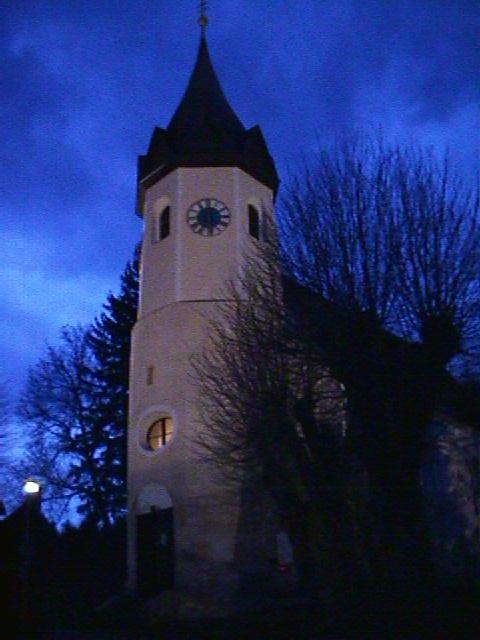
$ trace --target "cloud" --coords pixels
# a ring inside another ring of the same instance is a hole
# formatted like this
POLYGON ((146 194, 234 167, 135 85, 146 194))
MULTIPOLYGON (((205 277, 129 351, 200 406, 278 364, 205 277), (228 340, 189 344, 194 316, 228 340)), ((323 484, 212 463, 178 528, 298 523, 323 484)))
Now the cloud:
MULTIPOLYGON (((0 280, 0 296, 4 304, 0 356, 14 380, 21 381, 27 365, 65 321, 76 323, 95 315, 108 288, 113 288, 140 235, 140 223, 133 213, 137 154, 145 152, 153 125, 166 126, 180 100, 194 62, 198 40, 195 3, 185 0, 169 3, 147 0, 59 2, 55 0, 8 2, 0 22, 0 55, 2 146, 0 157, 1 227, 0 248, 9 245, 0 280)), ((478 166, 479 47, 480 7, 477 1, 403 0, 306 0, 300 4, 285 0, 248 2, 228 0, 211 4, 208 38, 214 64, 230 101, 247 126, 260 123, 281 172, 301 152, 363 127, 382 125, 388 136, 453 146, 464 167, 478 166)))
POLYGON ((116 282, 105 277, 82 273, 67 276, 56 272, 50 268, 52 246, 47 248, 44 244, 42 252, 33 252, 31 245, 22 238, 9 237, 4 244, 0 244, 0 250, 4 259, 0 268, 0 289, 3 295, 0 316, 0 379, 7 379, 15 386, 21 379, 27 367, 33 364, 42 354, 45 348, 46 342, 54 343, 58 336, 59 327, 66 325, 89 324, 99 312, 109 290, 116 287, 116 282))

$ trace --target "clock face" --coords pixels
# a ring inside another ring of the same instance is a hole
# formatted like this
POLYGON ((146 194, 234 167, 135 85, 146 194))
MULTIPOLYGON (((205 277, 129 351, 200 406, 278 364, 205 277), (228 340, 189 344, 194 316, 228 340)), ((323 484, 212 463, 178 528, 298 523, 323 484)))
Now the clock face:
POLYGON ((194 232, 206 237, 218 235, 230 224, 231 214, 227 206, 215 198, 204 198, 191 206, 187 214, 187 223, 194 232))

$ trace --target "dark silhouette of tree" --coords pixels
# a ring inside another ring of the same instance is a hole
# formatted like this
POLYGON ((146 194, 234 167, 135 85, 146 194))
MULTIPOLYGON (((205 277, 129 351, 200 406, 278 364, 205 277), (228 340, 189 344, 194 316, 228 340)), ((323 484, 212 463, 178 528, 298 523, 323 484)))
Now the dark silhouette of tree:
POLYGON ((97 427, 108 439, 108 445, 104 450, 100 461, 107 471, 109 484, 105 489, 111 493, 111 505, 112 515, 124 514, 126 507, 126 433, 128 419, 128 398, 130 343, 131 332, 136 320, 138 304, 140 244, 135 251, 134 259, 128 263, 121 277, 121 287, 118 295, 109 294, 102 314, 94 322, 88 333, 87 340, 95 359, 94 372, 96 387, 94 414, 97 427))
POLYGON ((45 356, 32 368, 19 405, 19 415, 28 431, 27 454, 18 467, 43 481, 45 499, 49 498, 57 517, 73 501, 78 513, 103 526, 125 512, 126 477, 126 448, 128 369, 131 330, 136 317, 138 293, 138 249, 134 260, 128 264, 122 276, 120 293, 109 295, 102 314, 90 328, 63 328, 59 345, 48 348, 45 356))
MULTIPOLYGON (((300 178, 293 180, 287 188, 280 217, 284 262, 297 281, 318 296, 299 295, 302 313, 297 313, 303 336, 310 342, 322 346, 329 371, 345 386, 349 410, 349 435, 368 470, 372 507, 388 555, 387 540, 397 540, 406 550, 413 537, 419 549, 424 539, 420 479, 425 429, 434 414, 450 402, 453 383, 447 369, 453 357, 478 355, 480 287, 480 225, 477 196, 462 185, 446 160, 439 162, 433 154, 417 150, 384 147, 379 141, 349 143, 320 154, 300 178)), ((407 555, 418 568, 427 561, 406 552, 398 562, 405 569, 407 555)))
POLYGON ((46 354, 30 371, 26 387, 20 400, 19 415, 28 430, 27 437, 27 454, 20 466, 29 473, 42 480, 45 496, 58 498, 64 505, 74 499, 96 519, 102 519, 107 510, 108 495, 105 490, 105 474, 98 462, 106 445, 103 435, 97 427, 94 411, 97 387, 94 374, 94 360, 86 338, 86 330, 79 328, 65 328, 62 332, 59 347, 48 347, 46 354))
MULTIPOLYGON (((201 444, 206 457, 227 470, 236 462, 239 469, 253 460, 287 520, 297 524, 289 527, 299 560, 309 562, 318 577, 331 560, 343 580, 342 553, 349 533, 363 523, 364 560, 352 564, 372 571, 378 584, 407 580, 410 587, 430 572, 420 478, 426 430, 434 415, 455 415, 463 404, 458 400, 469 393, 451 377, 448 367, 454 357, 478 354, 480 283, 480 225, 477 199, 453 174, 447 161, 439 163, 431 153, 387 147, 377 142, 347 144, 322 153, 286 189, 279 211, 281 259, 261 254, 246 281, 230 295, 232 302, 224 305, 223 318, 212 327, 213 337, 196 369, 205 404, 205 432, 201 444), (327 392, 339 387, 325 379, 341 383, 346 404, 347 425, 343 439, 329 430, 331 421, 317 418, 316 406, 333 407, 327 392), (317 538, 317 544, 297 539, 304 525, 317 538), (315 526, 311 526, 305 504, 314 505, 315 526), (318 494, 335 485, 330 502, 318 494), (368 515, 364 511, 362 499, 368 488, 368 515), (274 277, 279 262, 287 277, 274 277), (356 512, 345 512, 346 504, 356 504, 356 512), (338 525, 329 529, 329 517, 325 508, 338 525), (321 559, 322 549, 336 550, 321 559), (366 474, 365 493, 361 489, 364 468, 366 474), (314 402, 312 389, 321 393, 314 402), (350 477, 345 468, 357 468, 350 477)), ((467 404, 474 410, 470 395, 467 404)))
POLYGON ((16 444, 12 422, 13 414, 11 401, 8 386, 4 381, 0 385, 0 500, 7 511, 18 499, 22 480, 12 474, 12 452, 16 444))
POLYGON ((0 464, 4 465, 8 456, 9 442, 10 438, 9 437, 8 426, 10 415, 10 407, 6 385, 4 384, 0 384, 0 464))
POLYGON ((241 281, 230 284, 226 296, 228 300, 220 305, 218 320, 212 322, 209 341, 202 355, 194 358, 193 363, 202 410, 202 423, 197 440, 198 454, 204 460, 219 467, 226 480, 245 491, 247 486, 255 495, 253 502, 262 500, 258 486, 265 486, 275 503, 282 526, 289 532, 304 587, 328 601, 332 611, 340 590, 344 593, 363 569, 364 543, 358 522, 365 516, 361 482, 355 457, 346 445, 344 396, 342 390, 326 368, 322 354, 305 342, 302 335, 295 332, 290 311, 284 301, 284 288, 278 267, 278 257, 275 246, 264 243, 241 281))
POLYGON ((463 185, 446 158, 440 162, 433 153, 420 150, 385 147, 380 141, 365 140, 343 145, 320 153, 299 177, 291 180, 281 206, 280 225, 284 261, 288 270, 302 283, 339 308, 361 314, 388 330, 407 339, 421 342, 428 351, 428 357, 442 368, 456 355, 462 352, 478 354, 480 321, 479 305, 480 295, 480 228, 478 195, 463 185))

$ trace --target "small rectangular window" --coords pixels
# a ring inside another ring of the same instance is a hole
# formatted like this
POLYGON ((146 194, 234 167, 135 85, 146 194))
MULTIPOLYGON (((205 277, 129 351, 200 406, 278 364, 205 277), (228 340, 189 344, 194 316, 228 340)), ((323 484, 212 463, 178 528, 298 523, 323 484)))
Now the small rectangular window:
POLYGON ((168 205, 162 212, 160 218, 160 240, 162 240, 169 236, 170 232, 170 208, 168 205))
POLYGON ((154 368, 153 366, 149 366, 147 370, 147 385, 152 385, 154 381, 154 368))
POLYGON ((253 205, 249 205, 248 209, 249 225, 249 232, 251 236, 258 240, 260 235, 260 218, 259 214, 257 210, 253 205))

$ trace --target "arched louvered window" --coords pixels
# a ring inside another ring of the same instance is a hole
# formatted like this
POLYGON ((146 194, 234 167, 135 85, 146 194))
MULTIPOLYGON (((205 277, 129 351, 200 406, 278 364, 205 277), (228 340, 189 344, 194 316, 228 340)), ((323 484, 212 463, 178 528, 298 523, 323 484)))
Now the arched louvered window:
POLYGON ((253 205, 249 205, 248 210, 249 228, 249 232, 251 236, 258 240, 260 239, 260 215, 257 209, 253 205))
POLYGON ((169 236, 170 232, 170 206, 165 207, 160 215, 159 223, 160 229, 160 240, 162 240, 169 236))

